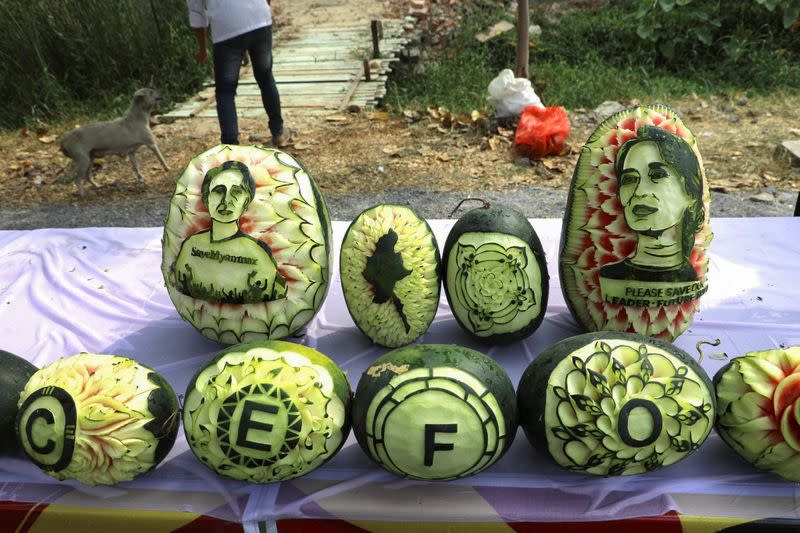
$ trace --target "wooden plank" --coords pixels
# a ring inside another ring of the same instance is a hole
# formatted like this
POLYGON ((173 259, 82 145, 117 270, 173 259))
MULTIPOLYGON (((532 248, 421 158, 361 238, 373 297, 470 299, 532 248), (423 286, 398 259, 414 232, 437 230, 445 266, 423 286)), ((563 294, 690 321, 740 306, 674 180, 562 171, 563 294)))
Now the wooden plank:
MULTIPOLYGON (((302 48, 304 47, 325 48, 355 46, 370 45, 370 33, 368 32, 363 35, 355 35, 351 37, 334 39, 321 39, 318 37, 310 37, 306 39, 296 40, 287 42, 276 49, 302 48)), ((394 46, 400 46, 408 42, 411 39, 403 38, 387 38, 378 40, 381 49, 390 48, 394 46)))
MULTIPOLYGON (((273 68, 273 73, 277 76, 282 74, 287 76, 291 76, 296 74, 323 75, 327 73, 332 73, 351 72, 355 66, 361 64, 361 59, 344 61, 308 63, 294 63, 276 64, 273 68)), ((388 69, 392 64, 398 62, 399 58, 382 58, 378 68, 373 67, 372 71, 388 69)), ((240 77, 240 83, 256 83, 251 72, 243 72, 240 77)), ((213 87, 214 83, 213 79, 209 79, 204 84, 205 87, 213 87)), ((377 60, 370 60, 373 63, 377 60)))
MULTIPOLYGON (((311 83, 307 84, 292 84, 278 87, 282 99, 285 95, 302 95, 307 94, 332 95, 336 95, 340 96, 347 91, 352 80, 348 80, 348 82, 336 83, 315 84, 311 83)), ((260 92, 257 86, 252 86, 244 91, 241 87, 237 92, 237 98, 245 96, 256 96, 260 97, 260 92)))
MULTIPOLYGON (((361 60, 371 49, 372 34, 369 22, 322 26, 289 35, 285 40, 282 35, 276 36, 273 55, 275 76, 281 93, 283 107, 316 114, 345 107, 350 103, 364 107, 374 105, 386 92, 385 82, 394 62, 398 61, 399 52, 409 41, 404 28, 405 20, 387 19, 380 22, 384 33, 377 41, 383 55, 370 70, 371 82, 363 82, 361 60)), ((250 69, 242 69, 236 102, 239 116, 265 116, 259 90, 250 69)), ((212 108, 214 89, 211 79, 201 93, 207 99, 187 101, 167 114, 179 118, 194 116, 215 118, 216 110, 212 108)))
POLYGON ((353 79, 350 86, 342 97, 338 110, 344 109, 349 103, 353 96, 361 81, 361 73, 357 67, 354 71, 353 79))

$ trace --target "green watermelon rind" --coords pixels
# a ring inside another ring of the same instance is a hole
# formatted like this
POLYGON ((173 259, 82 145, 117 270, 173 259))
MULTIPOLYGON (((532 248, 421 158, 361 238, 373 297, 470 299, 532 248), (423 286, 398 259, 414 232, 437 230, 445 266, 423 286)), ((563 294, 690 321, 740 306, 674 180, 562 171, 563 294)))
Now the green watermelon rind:
MULTIPOLYGON (((180 424, 180 411, 177 396, 169 383, 163 376, 151 368, 147 378, 159 388, 152 390, 148 398, 148 409, 155 418, 143 427, 151 432, 158 441, 154 458, 153 470, 168 454, 174 445, 180 424)), ((145 369, 149 367, 142 365, 145 369)))
POLYGON ((544 319, 549 295, 549 276, 545 254, 541 243, 535 230, 527 219, 519 212, 509 207, 500 205, 493 205, 489 207, 479 207, 468 212, 456 221, 447 237, 442 254, 443 273, 442 278, 448 303, 453 301, 447 282, 447 272, 450 254, 454 245, 464 233, 496 233, 509 235, 518 238, 527 244, 534 254, 541 276, 541 298, 539 315, 519 331, 481 336, 474 334, 468 324, 464 324, 457 314, 453 313, 454 317, 461 327, 475 339, 488 343, 505 344, 526 338, 538 329, 544 319))
POLYGON ((28 380, 39 369, 34 365, 22 357, 0 349, 0 364, 2 364, 3 372, 0 376, 0 389, 3 395, 3 401, 0 405, 0 453, 14 453, 22 450, 21 444, 16 436, 15 427, 18 410, 18 402, 28 380))

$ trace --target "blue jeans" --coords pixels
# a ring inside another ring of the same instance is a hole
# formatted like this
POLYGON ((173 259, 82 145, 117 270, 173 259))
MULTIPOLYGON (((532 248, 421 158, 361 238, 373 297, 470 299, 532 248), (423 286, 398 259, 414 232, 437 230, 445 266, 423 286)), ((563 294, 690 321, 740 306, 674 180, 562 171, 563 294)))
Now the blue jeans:
POLYGON ((266 26, 213 45, 213 57, 217 111, 221 133, 221 142, 227 144, 238 144, 238 123, 235 104, 235 98, 242 58, 245 49, 249 53, 254 76, 259 86, 263 105, 269 119, 268 126, 273 136, 283 132, 283 120, 281 114, 280 97, 272 71, 272 26, 266 26))

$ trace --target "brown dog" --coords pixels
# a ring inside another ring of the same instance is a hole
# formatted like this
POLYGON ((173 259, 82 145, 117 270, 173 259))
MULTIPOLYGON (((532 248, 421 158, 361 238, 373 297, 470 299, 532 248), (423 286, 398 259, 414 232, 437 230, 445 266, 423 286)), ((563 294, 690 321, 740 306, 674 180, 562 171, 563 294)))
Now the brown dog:
POLYGON ((75 179, 80 197, 85 197, 82 180, 87 178, 96 188, 97 184, 91 177, 92 158, 110 155, 128 156, 138 179, 144 184, 144 179, 139 170, 136 152, 139 147, 144 145, 153 151, 166 171, 170 170, 157 146, 149 126, 150 112, 156 102, 163 99, 163 93, 152 89, 144 88, 136 91, 131 105, 123 117, 111 121, 88 124, 72 130, 61 139, 61 151, 75 162, 77 168, 75 179))

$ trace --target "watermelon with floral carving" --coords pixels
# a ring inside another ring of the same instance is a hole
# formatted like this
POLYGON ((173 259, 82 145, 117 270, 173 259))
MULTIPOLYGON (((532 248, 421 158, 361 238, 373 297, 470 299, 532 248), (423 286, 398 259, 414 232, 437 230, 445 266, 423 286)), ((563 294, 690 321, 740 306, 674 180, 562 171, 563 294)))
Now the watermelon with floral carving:
POLYGON ((154 370, 126 357, 81 353, 70 357, 60 359, 34 373, 19 396, 19 406, 15 426, 17 437, 26 456, 47 474, 59 480, 74 479, 86 485, 111 485, 132 479, 156 467, 167 456, 175 441, 179 425, 179 408, 176 395, 167 381, 154 370))
POLYGON ((732 360, 715 374, 714 383, 719 408, 715 428, 724 441, 743 458, 758 468, 772 472, 790 481, 800 482, 800 346, 752 352, 732 360))
POLYGON ((517 389, 520 424, 533 447, 570 471, 603 476, 644 474, 672 465, 698 450, 710 433, 715 420, 716 406, 712 383, 702 367, 685 352, 669 343, 638 335, 615 332, 597 332, 579 335, 560 341, 537 356, 524 372, 517 389))

